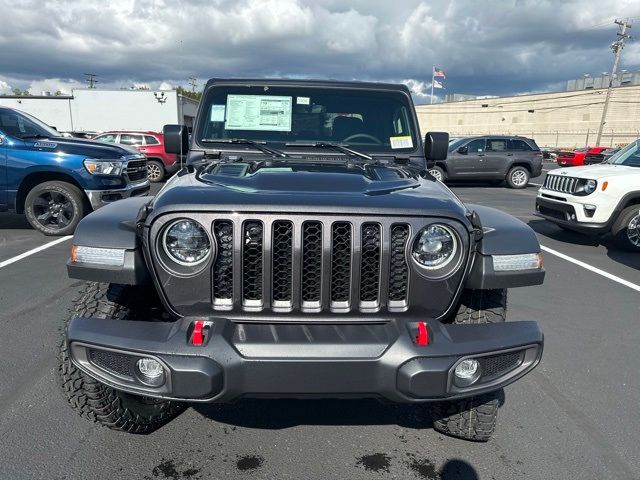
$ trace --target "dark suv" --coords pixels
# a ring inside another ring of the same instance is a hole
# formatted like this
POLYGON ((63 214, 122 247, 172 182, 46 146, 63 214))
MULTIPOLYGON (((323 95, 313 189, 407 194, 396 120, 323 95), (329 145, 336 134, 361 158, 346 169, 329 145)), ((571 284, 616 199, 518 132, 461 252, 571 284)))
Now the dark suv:
POLYGON ((232 402, 243 397, 348 398, 370 397, 405 403, 431 403, 436 430, 472 440, 488 440, 494 429, 503 388, 532 370, 542 357, 543 335, 535 321, 506 322, 507 288, 541 284, 544 276, 538 240, 531 227, 498 210, 463 203, 425 171, 432 162, 447 157, 448 134, 432 132, 420 140, 417 119, 409 90, 404 85, 300 80, 215 80, 206 83, 191 140, 182 125, 165 126, 165 147, 168 152, 188 152, 187 163, 154 198, 124 200, 90 215, 77 227, 68 268, 71 278, 88 280, 75 301, 60 352, 59 372, 68 401, 81 415, 114 429, 137 433, 151 432, 181 412, 187 403, 232 402))
POLYGON ((541 175, 543 155, 533 139, 513 136, 479 136, 459 139, 450 143, 448 156, 446 160, 437 162, 435 166, 429 169, 429 173, 437 179, 443 182, 448 180, 499 181, 506 181, 511 188, 526 188, 530 178, 541 175))

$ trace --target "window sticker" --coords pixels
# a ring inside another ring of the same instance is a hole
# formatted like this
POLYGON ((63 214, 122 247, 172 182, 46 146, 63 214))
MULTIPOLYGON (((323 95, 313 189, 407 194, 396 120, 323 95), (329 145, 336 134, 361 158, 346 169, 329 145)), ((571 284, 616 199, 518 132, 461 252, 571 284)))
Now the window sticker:
POLYGON ((213 122, 223 122, 225 121, 225 117, 226 105, 218 105, 215 104, 211 105, 211 110, 210 121, 213 122))
POLYGON ((225 129, 230 130, 284 131, 291 132, 292 110, 292 96, 247 95, 229 94, 227 98, 225 129))
POLYGON ((395 136, 390 138, 391 149, 400 149, 413 148, 412 136, 395 136))
POLYGON ((296 103, 300 105, 310 105, 310 97, 297 97, 296 99, 296 103))

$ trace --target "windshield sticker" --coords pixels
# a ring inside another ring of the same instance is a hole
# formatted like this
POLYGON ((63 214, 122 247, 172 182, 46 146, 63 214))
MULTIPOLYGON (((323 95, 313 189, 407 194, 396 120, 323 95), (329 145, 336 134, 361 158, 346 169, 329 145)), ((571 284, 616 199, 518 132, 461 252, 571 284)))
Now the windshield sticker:
POLYGON ((390 137, 390 143, 392 149, 400 149, 413 148, 412 136, 396 136, 394 137, 390 137))
POLYGON ((230 130, 286 131, 291 132, 292 110, 292 96, 246 95, 229 94, 227 97, 225 129, 230 130))
POLYGON ((226 105, 219 105, 213 104, 215 105, 211 105, 211 110, 210 121, 213 122, 223 122, 225 121, 225 117, 226 105))
POLYGON ((297 97, 296 102, 297 104, 302 105, 310 105, 310 97, 297 97))

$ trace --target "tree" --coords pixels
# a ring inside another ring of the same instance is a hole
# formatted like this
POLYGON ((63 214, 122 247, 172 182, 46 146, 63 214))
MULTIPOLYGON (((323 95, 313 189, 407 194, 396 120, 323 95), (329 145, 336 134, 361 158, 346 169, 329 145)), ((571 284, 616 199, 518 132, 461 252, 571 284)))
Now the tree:
POLYGON ((202 92, 195 92, 188 90, 187 90, 180 86, 179 85, 176 89, 177 93, 186 97, 191 98, 199 102, 202 96, 202 92))
POLYGON ((61 90, 56 90, 54 94, 54 96, 62 96, 63 94, 61 90))
POLYGON ((17 96, 21 96, 22 94, 21 90, 19 88, 15 88, 12 90, 13 94, 13 95, 17 96))

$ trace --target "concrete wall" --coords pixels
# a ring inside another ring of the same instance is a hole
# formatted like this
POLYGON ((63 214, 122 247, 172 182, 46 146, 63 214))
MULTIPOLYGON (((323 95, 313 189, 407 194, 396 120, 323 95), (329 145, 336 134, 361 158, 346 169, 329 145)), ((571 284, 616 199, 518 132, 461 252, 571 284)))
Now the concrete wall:
POLYGON ((164 103, 157 102, 153 91, 143 90, 113 90, 82 89, 74 90, 71 97, 0 97, 0 105, 18 109, 28 113, 55 127, 60 131, 144 130, 161 131, 165 124, 188 123, 194 118, 198 103, 188 98, 178 95, 175 90, 164 91, 164 103))
MULTIPOLYGON (((531 137, 541 146, 570 148, 594 145, 602 113, 606 89, 526 95, 417 106, 421 131, 447 131, 453 136, 492 134, 507 134, 531 137)), ((601 145, 606 146, 626 144, 640 137, 640 86, 627 86, 613 89, 601 145)))

